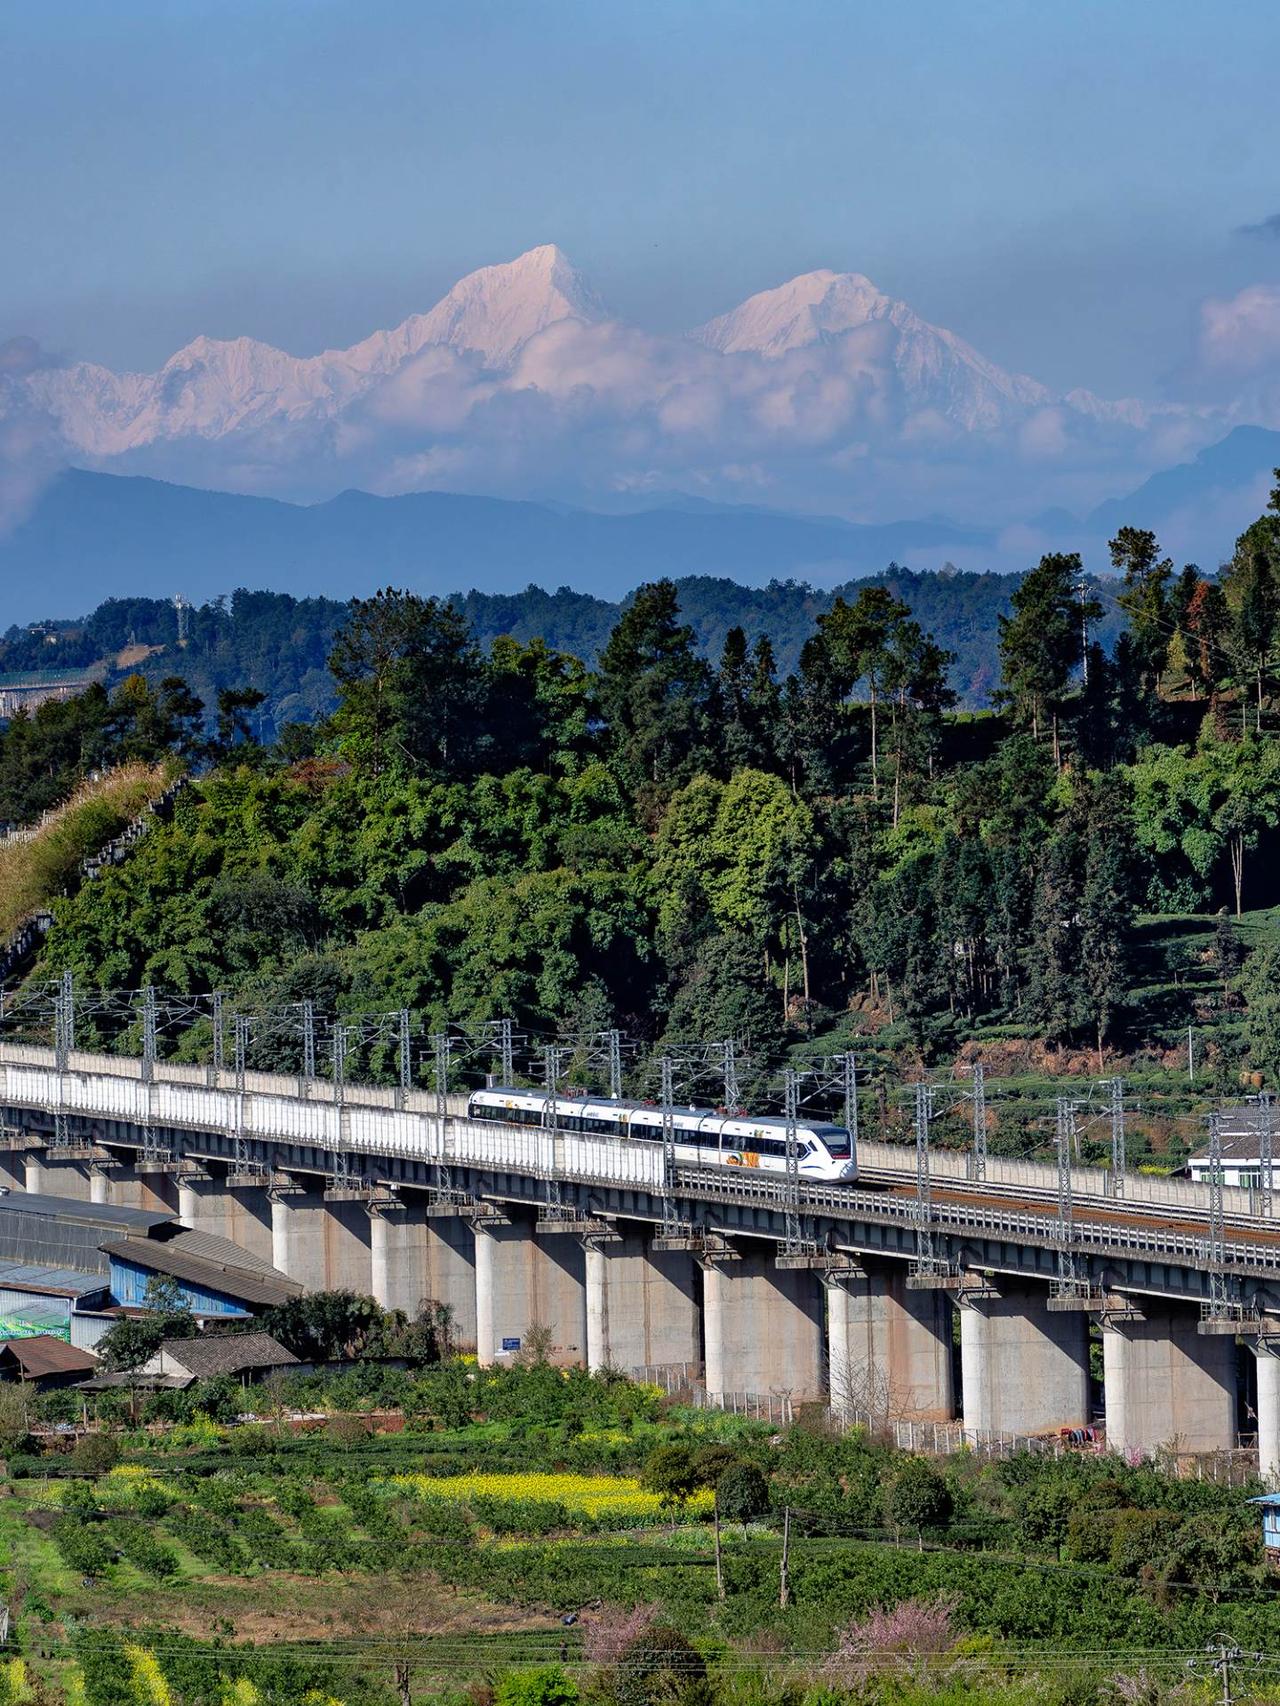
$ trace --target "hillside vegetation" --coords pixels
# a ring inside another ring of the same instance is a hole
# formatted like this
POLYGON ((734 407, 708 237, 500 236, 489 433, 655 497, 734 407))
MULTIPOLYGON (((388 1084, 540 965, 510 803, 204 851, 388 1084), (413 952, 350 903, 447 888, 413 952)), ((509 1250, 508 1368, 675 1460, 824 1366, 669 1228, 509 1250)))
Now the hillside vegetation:
MULTIPOLYGON (((41 793, 90 751, 199 757, 208 770, 131 859, 59 907, 38 976, 71 971, 81 987, 212 993, 259 1017, 253 1048, 277 1070, 301 1064, 298 1026, 265 1019, 309 1001, 325 1023, 347 1020, 351 1073, 395 1070, 378 1015, 410 1008, 420 1035, 510 1016, 522 1042, 520 1069, 536 1078, 547 1041, 563 1041, 572 1082, 600 1077, 590 1040, 613 1025, 629 1034, 628 1086, 651 1095, 662 1050, 734 1038, 743 1056, 741 1094, 769 1098, 780 1063, 854 1046, 880 1127, 902 1128, 895 1080, 924 1066, 963 1072, 978 1057, 1001 1079, 992 1140, 1017 1151, 1040 1145, 1057 1075, 1122 1072, 1143 1103, 1144 1141, 1167 1165, 1194 1139, 1205 1096, 1278 1081, 1277 944, 1272 910, 1280 901, 1280 744, 1271 731, 1280 647, 1280 516, 1274 507, 1241 540, 1221 581, 1174 569, 1150 534, 1123 528, 1112 544, 1125 626, 1110 656, 1096 641, 1083 654, 1079 559, 1049 554, 1022 579, 996 629, 999 713, 958 712, 946 651, 901 598, 874 584, 816 614, 793 671, 780 672, 767 634, 730 629, 714 663, 702 657, 670 581, 642 587, 614 625, 594 667, 540 639, 497 638, 486 651, 458 608, 391 590, 354 605, 329 654, 335 714, 265 746, 256 739, 254 689, 220 692, 215 724, 181 679, 135 679, 15 722, 0 745, 0 799, 41 793)), ((680 1093, 715 1098, 723 1091, 688 1070, 680 1093)), ((964 1138, 963 1115, 941 1110, 938 1138, 964 1138)), ((167 1045, 208 1050, 208 1027, 167 1045)))

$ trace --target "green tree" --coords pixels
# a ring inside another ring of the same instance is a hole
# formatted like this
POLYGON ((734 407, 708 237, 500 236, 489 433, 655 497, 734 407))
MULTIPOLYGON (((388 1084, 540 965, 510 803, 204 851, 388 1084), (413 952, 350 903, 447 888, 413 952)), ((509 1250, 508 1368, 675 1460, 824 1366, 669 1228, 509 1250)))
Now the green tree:
MULTIPOLYGON (((1264 701, 1270 686, 1280 632, 1280 595, 1269 556, 1260 548, 1246 550, 1244 565, 1231 577, 1230 586, 1233 604, 1228 644, 1242 682, 1251 683, 1255 706, 1255 728, 1261 730, 1264 701)), ((1244 725, 1247 732, 1247 714, 1241 706, 1244 725)))
POLYGON ((667 1706, 700 1700, 707 1673, 705 1661, 688 1637, 672 1626, 661 1623, 650 1623, 624 1648, 610 1677, 612 1695, 618 1706, 667 1706))
POLYGON ((17 1382, 0 1383, 0 1456, 7 1457, 24 1447, 30 1433, 31 1415, 29 1396, 24 1383, 17 1382))
POLYGON ((679 622, 678 594, 674 583, 665 579, 639 587, 612 632, 599 662, 598 695, 617 771, 633 793, 660 796, 679 785, 710 760, 713 696, 713 680, 708 666, 695 650, 692 628, 679 622))
POLYGON ((1235 985, 1245 1004, 1243 1027, 1249 1063, 1264 1074, 1267 1082, 1273 1089, 1280 1086, 1280 944, 1273 943, 1258 948, 1248 957, 1235 985))
POLYGON ((448 602, 388 588, 369 599, 354 600, 348 621, 336 637, 328 663, 338 688, 339 704, 333 720, 342 753, 371 776, 425 774, 451 776, 470 774, 480 754, 480 735, 485 721, 487 670, 464 618, 448 602))
POLYGON ((148 1281, 143 1296, 143 1316, 121 1316, 103 1336, 98 1345, 98 1353, 104 1368, 111 1372, 130 1372, 138 1369, 155 1355, 165 1340, 194 1337, 196 1325, 190 1302, 178 1283, 168 1276, 153 1275, 148 1281))
POLYGON ((1059 760, 1058 719, 1067 686, 1082 660, 1084 623, 1101 618, 1102 606, 1096 599, 1080 600, 1077 593, 1083 571, 1079 553, 1043 555, 1038 566, 1026 574, 1011 597, 1011 614, 1000 616, 998 646, 1003 682, 1001 697, 1010 705, 1019 724, 1029 724, 1036 738, 1047 719, 1052 725, 1055 762, 1059 760))
POLYGON ((1172 629, 1169 608, 1169 585, 1173 570, 1172 559, 1163 556, 1153 531, 1126 526, 1108 543, 1112 565, 1123 574, 1124 588, 1117 600, 1128 617, 1134 649, 1134 661, 1143 693, 1154 694, 1165 668, 1172 629))

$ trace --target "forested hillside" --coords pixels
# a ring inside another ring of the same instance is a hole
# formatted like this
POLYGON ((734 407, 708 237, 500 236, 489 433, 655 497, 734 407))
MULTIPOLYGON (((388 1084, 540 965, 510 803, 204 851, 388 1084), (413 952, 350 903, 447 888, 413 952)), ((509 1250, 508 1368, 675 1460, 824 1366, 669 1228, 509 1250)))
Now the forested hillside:
MULTIPOLYGON (((179 613, 170 601, 155 599, 109 599, 83 621, 10 629, 0 641, 0 673, 79 667, 126 657, 114 680, 133 668, 154 684, 177 674, 210 706, 225 688, 251 684, 266 695, 256 721, 257 733, 270 740, 286 723, 324 718, 337 704, 326 656, 350 606, 335 600, 240 590, 226 600, 191 608, 184 613, 185 640, 179 644, 179 613)), ((915 572, 892 565, 882 574, 826 592, 792 580, 753 589, 722 578, 694 577, 677 583, 683 619, 692 627, 697 651, 718 660, 728 632, 736 626, 769 637, 781 672, 793 671, 818 615, 829 610, 838 596, 851 601, 862 586, 883 586, 910 605, 922 625, 952 654, 947 675, 961 705, 974 709, 988 704, 1000 672, 994 634, 1019 578, 1013 575, 915 572)), ((501 635, 527 642, 537 638, 594 666, 625 606, 563 587, 552 594, 532 585, 517 595, 466 593, 450 601, 467 618, 477 645, 486 650, 501 635)), ((1108 599, 1097 633, 1109 646, 1120 624, 1114 603, 1108 599)))
POLYGON ((1243 1068, 1274 1077, 1280 1054, 1273 1014, 1279 955, 1257 913, 1280 900, 1280 746, 1272 731, 1280 602, 1280 516, 1273 507, 1241 540, 1221 584, 1173 567, 1150 534, 1123 528, 1112 545, 1126 627, 1109 657, 1096 641, 1084 657, 1078 559, 1050 555, 1024 577, 995 628, 1001 711, 978 717, 955 712, 947 652, 902 599, 874 583, 816 613, 793 670, 781 670, 768 634, 734 626, 708 662, 670 581, 642 587, 615 623, 594 667, 541 639, 497 638, 486 650, 463 609, 390 591, 352 606, 329 654, 335 713, 266 747, 255 738, 255 693, 224 689, 210 716, 178 678, 154 688, 138 677, 15 721, 0 745, 0 815, 36 809, 90 766, 180 752, 200 768, 199 780, 127 863, 59 906, 39 976, 70 969, 83 986, 224 992, 243 1009, 312 1001, 324 1012, 418 1011, 430 1027, 512 1015, 531 1037, 621 1026, 646 1049, 674 1039, 738 1037, 763 1075, 786 1051, 856 1036, 897 1059, 945 1060, 974 1039, 1076 1053, 1083 1066, 1180 1047, 1187 1026, 1209 1027, 1202 1070, 1230 1089, 1243 1068))

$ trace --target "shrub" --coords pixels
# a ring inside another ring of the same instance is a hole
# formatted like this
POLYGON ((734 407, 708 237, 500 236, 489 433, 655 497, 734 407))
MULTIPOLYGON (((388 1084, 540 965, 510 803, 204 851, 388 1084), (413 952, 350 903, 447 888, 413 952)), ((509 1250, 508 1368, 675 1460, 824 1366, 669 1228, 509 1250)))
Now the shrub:
POLYGON ((579 1699, 579 1689, 559 1665, 545 1665, 526 1669, 508 1672, 499 1682, 495 1691, 495 1706, 574 1706, 579 1699))
POLYGON ((640 1635, 654 1624, 659 1610, 657 1603, 647 1603, 630 1608, 606 1604, 582 1618, 584 1654, 589 1663, 606 1667, 614 1666, 640 1635))
POLYGON ((613 1673, 613 1693, 618 1706, 661 1706, 675 1698, 685 1696, 706 1679, 706 1665, 700 1653, 680 1631, 665 1623, 651 1623, 637 1633, 620 1655, 613 1673))
POLYGON ((836 1650, 826 1662, 825 1673, 831 1681, 849 1689, 861 1688, 875 1671, 907 1669, 915 1662, 948 1653, 957 1641, 952 1619, 958 1603, 954 1597, 940 1597, 931 1601, 907 1600, 888 1610, 878 1609, 847 1626, 839 1635, 836 1650))
POLYGON ((111 1434, 99 1432, 85 1435, 77 1442, 72 1454, 72 1463, 76 1473, 95 1479, 107 1474, 118 1463, 120 1456, 120 1447, 117 1438, 111 1434))

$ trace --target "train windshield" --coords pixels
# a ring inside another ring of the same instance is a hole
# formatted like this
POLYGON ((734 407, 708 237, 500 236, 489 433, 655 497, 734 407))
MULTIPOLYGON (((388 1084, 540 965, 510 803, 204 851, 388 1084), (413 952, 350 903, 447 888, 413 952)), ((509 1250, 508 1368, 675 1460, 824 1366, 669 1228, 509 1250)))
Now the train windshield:
POLYGON ((824 1126, 816 1129, 816 1134, 833 1157, 839 1159, 847 1159, 851 1153, 850 1135, 847 1129, 834 1126, 824 1126))

